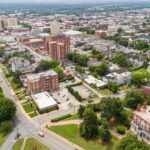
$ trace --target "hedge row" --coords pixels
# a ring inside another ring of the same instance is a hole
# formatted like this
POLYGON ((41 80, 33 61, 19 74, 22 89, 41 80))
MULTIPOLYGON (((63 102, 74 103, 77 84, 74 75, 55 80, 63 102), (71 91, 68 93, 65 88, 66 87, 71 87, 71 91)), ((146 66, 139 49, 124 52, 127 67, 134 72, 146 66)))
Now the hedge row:
POLYGON ((51 119, 51 122, 57 122, 63 120, 72 116, 71 114, 66 114, 66 115, 53 119, 51 119))
POLYGON ((82 82, 77 82, 79 83, 70 84, 72 85, 67 85, 66 88, 69 88, 81 85, 84 83, 82 82))
POLYGON ((78 92, 76 91, 71 87, 69 87, 68 90, 77 100, 82 101, 82 98, 78 92))

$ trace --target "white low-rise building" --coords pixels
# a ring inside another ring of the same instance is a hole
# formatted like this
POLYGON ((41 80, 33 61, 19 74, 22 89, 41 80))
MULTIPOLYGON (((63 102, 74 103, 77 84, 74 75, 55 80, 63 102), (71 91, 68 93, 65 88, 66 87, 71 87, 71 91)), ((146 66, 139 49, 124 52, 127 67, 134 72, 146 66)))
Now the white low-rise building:
POLYGON ((66 32, 63 33, 67 36, 70 36, 72 38, 79 39, 83 39, 83 33, 79 31, 73 30, 69 30, 66 32))
POLYGON ((16 72, 17 71, 21 72, 23 74, 31 73, 35 71, 35 66, 30 64, 30 61, 21 57, 12 57, 9 61, 9 62, 11 65, 12 71, 16 72))
POLYGON ((132 75, 131 72, 124 72, 120 74, 116 72, 112 73, 111 73, 103 77, 103 81, 107 83, 112 82, 117 84, 120 85, 127 83, 128 85, 130 83, 132 75))
POLYGON ((94 76, 90 75, 88 77, 84 79, 85 82, 90 85, 94 85, 98 88, 100 88, 105 86, 108 85, 104 82, 95 78, 94 76))
POLYGON ((41 92, 43 93, 39 93, 32 95, 32 97, 37 106, 40 111, 48 110, 52 108, 55 108, 57 105, 56 101, 52 98, 54 97, 52 97, 47 93, 49 92, 41 92))

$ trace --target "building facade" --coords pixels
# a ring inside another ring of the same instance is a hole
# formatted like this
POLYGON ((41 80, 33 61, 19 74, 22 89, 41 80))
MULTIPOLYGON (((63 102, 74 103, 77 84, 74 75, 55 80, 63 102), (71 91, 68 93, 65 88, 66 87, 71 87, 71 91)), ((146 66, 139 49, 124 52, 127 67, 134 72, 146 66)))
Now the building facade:
POLYGON ((70 37, 62 35, 57 35, 59 36, 54 36, 46 37, 45 42, 46 40, 46 50, 50 58, 55 59, 61 62, 65 60, 70 49, 70 37))
POLYGON ((27 90, 29 93, 33 93, 33 94, 42 92, 46 91, 50 91, 59 89, 59 83, 58 74, 54 71, 50 70, 50 71, 43 72, 35 74, 28 75, 27 78, 27 90))
POLYGON ((2 18, 0 21, 2 22, 0 23, 2 27, 7 28, 14 26, 15 26, 19 23, 17 23, 17 18, 2 18))
POLYGON ((54 21, 52 22, 51 23, 51 33, 52 35, 56 35, 60 34, 60 27, 59 22, 55 21, 54 21))
POLYGON ((150 106, 148 107, 149 106, 144 106, 139 108, 134 112, 133 119, 131 122, 131 128, 130 126, 131 131, 132 131, 136 134, 137 134, 139 139, 142 140, 143 140, 147 143, 150 144, 150 106))

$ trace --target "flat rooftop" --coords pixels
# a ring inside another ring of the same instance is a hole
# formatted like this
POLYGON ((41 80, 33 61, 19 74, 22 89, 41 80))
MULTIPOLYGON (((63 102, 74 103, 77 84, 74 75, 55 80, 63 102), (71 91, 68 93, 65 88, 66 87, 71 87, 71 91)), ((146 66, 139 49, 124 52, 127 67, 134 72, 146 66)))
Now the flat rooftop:
POLYGON ((52 97, 47 93, 49 92, 41 92, 43 93, 39 93, 32 95, 32 97, 34 101, 40 110, 46 109, 47 108, 52 107, 57 105, 56 101, 52 98, 54 97, 52 97))
POLYGON ((49 70, 49 71, 37 73, 38 74, 33 74, 27 75, 27 79, 32 82, 33 81, 39 80, 40 77, 44 77, 45 75, 45 77, 49 76, 53 76, 58 75, 55 71, 51 70, 49 70))

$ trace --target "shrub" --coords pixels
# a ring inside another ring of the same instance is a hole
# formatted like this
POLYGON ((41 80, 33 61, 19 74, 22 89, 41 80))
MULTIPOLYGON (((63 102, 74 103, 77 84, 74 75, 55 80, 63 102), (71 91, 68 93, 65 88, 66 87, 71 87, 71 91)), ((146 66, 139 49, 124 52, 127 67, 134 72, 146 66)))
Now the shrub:
POLYGON ((125 127, 121 126, 117 126, 116 129, 118 133, 123 135, 124 133, 125 135, 125 127))
POLYGON ((67 118, 71 117, 73 115, 70 114, 68 114, 54 119, 51 119, 51 122, 58 122, 67 118))
POLYGON ((68 88, 78 86, 83 84, 83 82, 77 82, 79 83, 70 84, 72 85, 67 85, 66 88, 68 88))
POLYGON ((5 121, 0 124, 0 129, 1 133, 6 134, 12 131, 13 127, 12 122, 10 121, 5 121))

